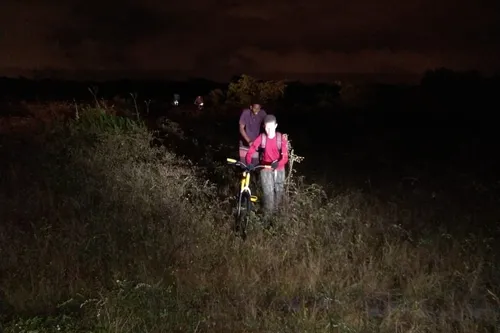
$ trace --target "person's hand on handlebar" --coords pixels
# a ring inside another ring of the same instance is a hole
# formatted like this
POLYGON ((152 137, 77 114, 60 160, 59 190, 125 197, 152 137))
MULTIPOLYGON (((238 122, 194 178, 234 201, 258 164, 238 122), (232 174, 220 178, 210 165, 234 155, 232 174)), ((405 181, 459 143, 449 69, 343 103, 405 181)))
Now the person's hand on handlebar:
POLYGON ((271 167, 273 171, 277 169, 279 162, 280 161, 276 160, 271 163, 271 167))
POLYGON ((248 171, 252 171, 259 165, 257 164, 253 164, 251 163, 247 165, 247 167, 248 171))

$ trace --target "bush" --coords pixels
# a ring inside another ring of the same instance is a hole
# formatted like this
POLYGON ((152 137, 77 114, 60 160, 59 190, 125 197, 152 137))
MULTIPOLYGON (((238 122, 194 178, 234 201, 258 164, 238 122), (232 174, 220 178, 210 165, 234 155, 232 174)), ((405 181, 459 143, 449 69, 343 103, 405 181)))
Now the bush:
MULTIPOLYGON (((305 185, 300 178, 289 186, 290 199, 284 213, 276 218, 274 230, 266 230, 256 221, 246 242, 229 232, 232 220, 221 197, 216 197, 213 185, 199 178, 197 170, 189 163, 160 148, 150 147, 151 137, 143 125, 96 110, 86 110, 78 120, 54 127, 40 141, 11 143, 9 152, 2 151, 1 179, 0 270, 0 316, 6 332, 198 332, 333 331, 368 332, 478 332, 496 328, 500 319, 495 244, 492 239, 469 234, 462 236, 449 231, 432 232, 411 228, 425 218, 431 223, 440 217, 424 209, 411 211, 358 192, 341 193, 328 197, 319 185, 305 185)), ((457 224, 471 217, 456 215, 457 224)))
POLYGON ((43 140, 23 149, 30 155, 28 160, 11 156, 6 170, 10 170, 8 179, 2 178, 2 191, 0 199, 8 210, 2 210, 0 230, 0 246, 2 253, 0 290, 4 293, 6 305, 16 313, 41 313, 57 311, 57 305, 81 293, 88 297, 96 297, 99 291, 113 285, 113 281, 126 277, 152 283, 174 263, 179 250, 197 234, 195 230, 213 222, 206 218, 203 205, 198 201, 202 196, 204 201, 211 195, 208 188, 204 193, 204 182, 198 183, 192 168, 164 150, 150 147, 151 136, 145 127, 128 119, 109 115, 97 108, 83 111, 80 119, 66 124, 61 123, 46 134, 43 140), (195 229, 191 229, 188 221, 196 221, 195 229))
POLYGON ((364 108, 369 107, 375 105, 377 94, 375 85, 367 84, 360 84, 342 83, 340 91, 340 97, 343 104, 348 107, 359 108, 364 108))
POLYGON ((267 103, 274 102, 283 97, 285 91, 286 85, 283 81, 260 81, 248 75, 243 74, 236 82, 231 82, 229 85, 227 94, 229 102, 238 105, 250 105, 253 99, 257 99, 262 103, 267 103))
POLYGON ((224 104, 226 98, 226 94, 220 89, 216 89, 209 92, 209 100, 211 103, 211 105, 216 107, 221 105, 224 104))

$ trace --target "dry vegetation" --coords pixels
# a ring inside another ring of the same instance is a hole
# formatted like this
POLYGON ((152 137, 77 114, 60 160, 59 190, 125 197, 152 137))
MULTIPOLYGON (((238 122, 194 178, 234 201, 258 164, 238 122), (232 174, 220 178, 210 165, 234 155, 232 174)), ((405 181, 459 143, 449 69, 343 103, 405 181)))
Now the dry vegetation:
MULTIPOLYGON (((275 229, 270 231, 256 225, 246 242, 232 235, 230 210, 217 188, 229 188, 228 184, 212 184, 200 178, 196 168, 164 149, 151 147, 151 135, 143 125, 105 113, 102 109, 84 109, 77 120, 54 123, 34 140, 14 141, 5 140, 2 148, 0 234, 0 318, 5 332, 492 332, 499 326, 500 290, 497 283, 499 275, 493 240, 474 234, 464 236, 449 230, 436 230, 432 233, 411 231, 415 219, 434 218, 433 211, 408 211, 361 193, 340 193, 328 199, 319 185, 307 185, 292 179, 290 198, 286 213, 278 217, 275 229)), ((458 225, 471 217, 449 214, 458 225)), ((220 167, 228 176, 219 178, 231 181, 232 169, 220 167)))

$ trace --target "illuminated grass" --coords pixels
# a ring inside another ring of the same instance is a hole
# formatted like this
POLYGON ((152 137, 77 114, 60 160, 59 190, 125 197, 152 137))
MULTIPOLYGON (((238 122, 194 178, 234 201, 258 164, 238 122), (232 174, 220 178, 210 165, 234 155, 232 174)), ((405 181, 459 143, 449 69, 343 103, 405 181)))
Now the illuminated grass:
POLYGON ((434 218, 433 211, 419 211, 413 215, 361 193, 353 192, 326 198, 320 186, 294 183, 287 213, 279 218, 273 232, 255 227, 247 241, 243 242, 232 234, 228 205, 219 194, 217 187, 229 188, 228 183, 212 184, 200 178, 194 167, 165 150, 151 147, 151 136, 144 126, 106 114, 103 110, 83 110, 80 120, 53 126, 43 136, 18 146, 13 141, 3 155, 0 200, 2 204, 0 220, 0 315, 6 332, 78 332, 477 332, 495 328, 500 318, 498 276, 492 240, 471 234, 466 237, 450 232, 421 233, 409 230, 416 217, 434 218))

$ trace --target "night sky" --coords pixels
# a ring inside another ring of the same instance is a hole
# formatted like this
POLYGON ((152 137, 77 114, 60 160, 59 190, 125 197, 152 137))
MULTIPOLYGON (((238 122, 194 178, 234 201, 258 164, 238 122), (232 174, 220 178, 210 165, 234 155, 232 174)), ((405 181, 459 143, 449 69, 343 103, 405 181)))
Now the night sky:
POLYGON ((246 73, 266 76, 274 73, 299 74, 351 72, 358 73, 421 73, 427 69, 443 66, 459 70, 476 69, 488 74, 500 68, 500 1, 426 0, 411 1, 377 0, 328 1, 324 0, 260 0, 248 1, 232 0, 132 1, 58 0, 46 1, 40 0, 22 1, 3 0, 0 6, 0 75, 21 73, 48 68, 78 70, 113 70, 128 73, 149 73, 167 71, 177 71, 193 76, 215 78, 227 78, 236 73, 246 73))

